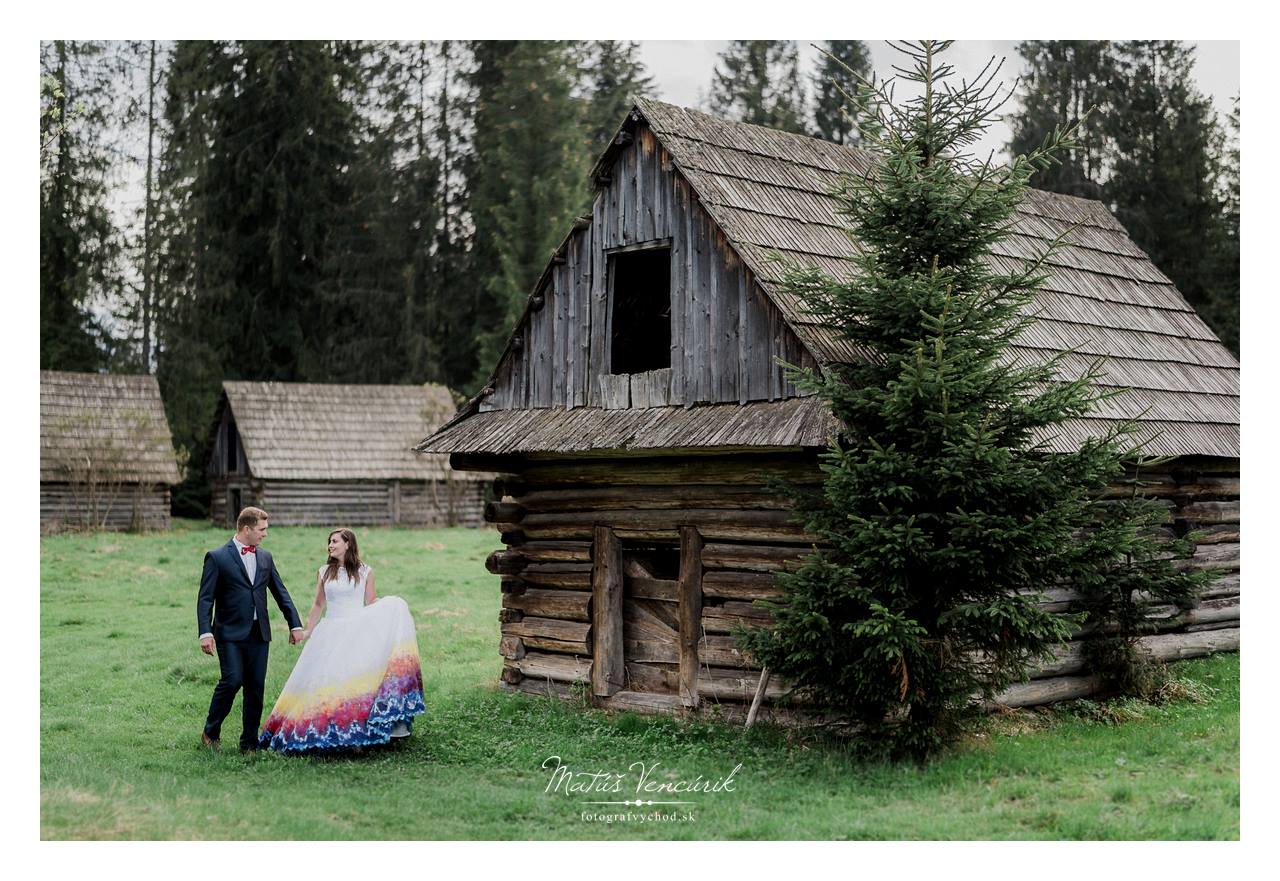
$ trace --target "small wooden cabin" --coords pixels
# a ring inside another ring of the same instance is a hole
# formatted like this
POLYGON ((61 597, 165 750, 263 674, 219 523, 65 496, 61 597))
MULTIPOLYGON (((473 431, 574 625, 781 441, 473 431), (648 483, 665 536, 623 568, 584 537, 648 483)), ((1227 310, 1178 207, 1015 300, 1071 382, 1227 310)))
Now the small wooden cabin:
POLYGON ((231 526, 241 507, 257 504, 269 513, 274 525, 353 525, 476 526, 482 522, 486 476, 453 472, 445 455, 420 456, 412 449, 424 434, 443 424, 456 407, 448 389, 440 385, 369 385, 226 381, 216 410, 208 469, 212 488, 211 520, 231 526))
MULTIPOLYGON (((591 213, 574 226, 541 277, 486 389, 418 450, 451 454, 454 468, 499 471, 498 501, 487 510, 507 547, 490 557, 490 570, 502 576, 502 680, 507 688, 563 697, 579 682, 600 706, 682 712, 713 703, 729 714, 740 712, 755 693, 761 673, 729 635, 734 625, 768 621, 754 600, 778 595, 773 572, 800 559, 815 540, 792 521, 786 500, 765 489, 771 476, 818 482, 816 459, 835 425, 820 400, 798 395, 778 361, 819 367, 859 356, 783 291, 772 251, 843 274, 849 245, 830 193, 843 174, 866 171, 870 159, 857 150, 642 99, 593 170, 596 189, 591 213)), ((1071 348, 1066 367, 1082 371, 1095 356, 1107 356, 1108 384, 1129 389, 1046 440, 1051 449, 1067 450, 1117 420, 1138 417, 1149 454, 1174 458, 1146 477, 1169 508, 1172 529, 1207 531, 1189 566, 1228 568, 1193 610, 1159 609, 1159 633, 1145 642, 1158 657, 1182 657, 1239 646, 1239 364, 1100 202, 1032 191, 994 259, 1004 265, 1042 252, 1049 241, 1078 223, 1067 245, 1051 259, 1052 276, 1037 303, 1038 320, 1010 355, 1033 360, 1071 348)), ((1088 694, 1093 687, 1074 644, 1030 682, 1002 696, 1010 706, 1088 694)), ((1071 593, 1054 590, 1047 599, 1058 611, 1071 608, 1071 593)), ((788 694, 788 684, 773 680, 765 693, 767 703, 788 694)))
POLYGON ((40 371, 40 516, 42 529, 166 530, 170 528, 170 487, 181 479, 156 377, 40 371))

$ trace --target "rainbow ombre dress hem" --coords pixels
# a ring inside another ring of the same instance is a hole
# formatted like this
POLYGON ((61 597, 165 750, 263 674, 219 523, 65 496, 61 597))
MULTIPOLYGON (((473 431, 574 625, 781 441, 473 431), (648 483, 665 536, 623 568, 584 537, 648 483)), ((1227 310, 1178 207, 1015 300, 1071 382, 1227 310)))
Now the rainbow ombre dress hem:
POLYGON ((414 717, 426 712, 415 628, 407 604, 398 597, 385 597, 366 607, 337 593, 343 585, 327 586, 331 613, 314 629, 259 736, 260 747, 286 753, 345 749, 389 743, 396 722, 412 723, 414 717))
POLYGON ((304 724, 296 724, 283 719, 275 726, 269 718, 258 744, 263 748, 284 752, 299 752, 347 749, 385 744, 392 740, 391 732, 396 722, 403 721, 412 729, 414 717, 426 711, 421 689, 401 696, 376 701, 365 721, 352 720, 345 728, 339 721, 332 719, 318 725, 316 721, 310 720, 304 724))

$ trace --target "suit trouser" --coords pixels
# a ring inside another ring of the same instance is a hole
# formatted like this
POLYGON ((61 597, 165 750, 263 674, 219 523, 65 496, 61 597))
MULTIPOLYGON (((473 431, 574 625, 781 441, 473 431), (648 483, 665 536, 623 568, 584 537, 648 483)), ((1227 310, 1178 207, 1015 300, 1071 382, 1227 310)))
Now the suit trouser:
POLYGON ((262 636, 256 622, 246 639, 238 641, 218 641, 216 646, 221 672, 221 677, 214 690, 204 731, 213 739, 219 739, 223 721, 230 712, 236 693, 243 687, 243 729, 240 740, 240 748, 256 748, 262 715, 265 675, 267 667, 269 643, 262 636))

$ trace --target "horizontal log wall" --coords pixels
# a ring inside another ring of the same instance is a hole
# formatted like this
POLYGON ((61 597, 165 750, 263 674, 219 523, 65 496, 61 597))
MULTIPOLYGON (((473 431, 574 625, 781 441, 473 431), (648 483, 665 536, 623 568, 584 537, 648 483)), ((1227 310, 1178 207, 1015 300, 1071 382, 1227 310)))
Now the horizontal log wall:
POLYGON ((486 486, 484 481, 465 479, 457 479, 446 481, 399 481, 399 524, 428 527, 450 527, 454 526, 477 527, 483 523, 483 511, 486 486))
POLYGON ((92 527, 115 531, 136 530, 167 530, 171 528, 170 509, 170 488, 164 485, 144 486, 133 484, 123 484, 110 502, 105 498, 100 499, 97 520, 104 524, 90 523, 93 519, 89 511, 88 493, 85 489, 78 490, 65 483, 42 482, 40 497, 40 521, 43 532, 92 527))
MULTIPOLYGON (((486 565, 503 579, 501 652, 504 658, 503 687, 530 693, 585 697, 591 690, 593 632, 592 543, 596 528, 605 527, 626 544, 659 543, 678 548, 680 527, 694 527, 703 538, 700 555, 702 594, 699 616, 697 695, 703 708, 741 718, 760 681, 760 668, 735 645, 733 628, 766 625, 770 618, 753 600, 780 596, 773 573, 800 564, 814 541, 788 520, 786 501, 767 488, 762 477, 770 472, 814 476, 811 464, 799 455, 700 459, 640 459, 610 462, 534 463, 498 483, 500 502, 489 504, 488 519, 499 524, 510 547, 492 553, 486 565)), ((1214 472, 1223 465, 1203 462, 1193 468, 1183 459, 1159 474, 1141 475, 1167 503, 1169 533, 1196 537, 1195 554, 1178 566, 1222 570, 1190 610, 1159 606, 1151 611, 1157 632, 1142 643, 1154 657, 1171 660, 1239 647, 1239 476, 1214 472)), ((681 687, 678 642, 631 638, 627 642, 624 685, 612 695, 593 698, 596 705, 663 712, 686 712, 691 698, 681 687)), ((1026 684, 1016 686, 1000 699, 1008 706, 1022 706, 1088 694, 1098 683, 1083 674, 1080 640, 1069 643, 1026 684)), ((789 696, 788 684, 772 677, 765 692, 766 719, 802 718, 810 708, 777 699, 789 696)), ((677 582, 628 577, 627 595, 674 601, 677 582)), ((1077 597, 1069 590, 1046 591, 1044 608, 1054 611, 1072 611, 1077 597)))
POLYGON ((643 408, 700 402, 771 400, 798 394, 775 359, 812 368, 816 363, 728 245, 650 130, 641 125, 632 146, 620 152, 609 183, 596 193, 590 223, 571 234, 525 322, 517 331, 518 342, 499 365, 494 391, 481 405, 484 410, 541 407, 643 408), (645 373, 611 375, 612 319, 607 277, 610 252, 648 244, 669 247, 671 311, 670 367, 645 373))
POLYGON ((228 522, 227 498, 229 489, 241 489, 243 505, 255 504, 266 510, 275 525, 400 525, 434 527, 457 526, 478 526, 482 521, 485 484, 478 480, 426 481, 277 481, 221 476, 211 478, 212 492, 211 519, 217 523, 228 522))

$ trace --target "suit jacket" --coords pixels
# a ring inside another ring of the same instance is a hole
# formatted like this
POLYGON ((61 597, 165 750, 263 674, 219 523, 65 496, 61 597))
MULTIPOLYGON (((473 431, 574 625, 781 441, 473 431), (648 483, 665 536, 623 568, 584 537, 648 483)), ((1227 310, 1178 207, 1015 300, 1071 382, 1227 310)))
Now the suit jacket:
POLYGON ((229 540, 224 546, 208 552, 205 557, 197 604, 198 635, 212 632, 216 641, 239 641, 248 638, 254 625, 254 611, 257 611, 257 624, 264 639, 270 641, 270 625, 268 620, 266 594, 269 589, 291 628, 301 627, 300 618, 268 552, 260 546, 256 552, 257 570, 252 585, 234 542, 229 540))

